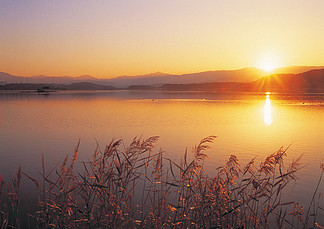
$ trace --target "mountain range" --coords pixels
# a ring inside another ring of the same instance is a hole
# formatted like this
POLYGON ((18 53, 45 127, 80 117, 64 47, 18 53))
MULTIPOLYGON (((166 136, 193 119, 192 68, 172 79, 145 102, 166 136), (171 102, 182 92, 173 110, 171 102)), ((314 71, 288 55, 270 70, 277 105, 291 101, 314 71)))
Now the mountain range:
POLYGON ((317 69, 311 70, 303 73, 295 74, 274 74, 267 77, 264 77, 250 84, 252 85, 250 90, 254 91, 258 91, 267 92, 265 91, 274 92, 280 92, 287 93, 291 92, 296 93, 305 93, 309 92, 316 93, 324 93, 324 69, 317 69))
MULTIPOLYGON (((265 92, 288 93, 324 93, 324 69, 315 69, 303 73, 295 74, 273 74, 269 76, 263 77, 257 80, 246 83, 242 82, 215 82, 211 83, 189 84, 165 84, 160 87, 155 89, 177 91, 212 91, 221 93, 224 92, 265 92)), ((129 89, 141 89, 141 88, 133 86, 129 89)))
MULTIPOLYGON (((165 84, 196 84, 216 82, 230 82, 245 83, 255 81, 270 74, 258 68, 242 68, 244 69, 232 70, 219 70, 177 75, 158 72, 146 75, 126 76, 121 76, 109 79, 103 78, 99 78, 87 75, 77 76, 79 77, 63 76, 46 76, 42 75, 29 77, 12 75, 4 72, 0 72, 0 84, 20 83, 39 84, 69 84, 85 82, 89 83, 115 87, 116 88, 127 88, 132 85, 140 85, 161 86, 165 84)), ((292 67, 278 68, 273 72, 277 74, 297 74, 311 70, 324 68, 324 66, 290 66, 292 67)))

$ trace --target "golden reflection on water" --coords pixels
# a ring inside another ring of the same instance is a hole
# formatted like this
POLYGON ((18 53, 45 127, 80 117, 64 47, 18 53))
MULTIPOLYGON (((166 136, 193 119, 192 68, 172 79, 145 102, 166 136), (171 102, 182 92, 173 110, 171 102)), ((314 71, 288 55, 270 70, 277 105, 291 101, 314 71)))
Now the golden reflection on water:
POLYGON ((272 109, 271 104, 270 97, 268 94, 266 97, 266 100, 264 108, 264 123, 268 126, 272 124, 272 109))

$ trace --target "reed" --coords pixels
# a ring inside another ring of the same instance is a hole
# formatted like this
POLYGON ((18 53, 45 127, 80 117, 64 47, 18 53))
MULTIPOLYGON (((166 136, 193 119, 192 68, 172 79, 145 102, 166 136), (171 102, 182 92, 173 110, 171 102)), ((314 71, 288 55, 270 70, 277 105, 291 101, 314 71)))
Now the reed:
POLYGON ((66 156, 58 168, 47 171, 42 157, 42 167, 39 179, 34 178, 23 172, 20 167, 16 175, 9 183, 0 177, 0 216, 1 228, 149 228, 306 228, 311 227, 323 228, 317 221, 317 216, 324 211, 316 199, 324 169, 323 162, 321 166, 321 173, 318 183, 306 212, 298 202, 284 202, 282 196, 287 185, 296 179, 296 173, 300 168, 300 157, 287 165, 284 161, 288 148, 281 148, 257 165, 254 158, 244 166, 240 166, 238 158, 232 154, 225 164, 217 168, 215 174, 208 174, 203 165, 208 156, 209 145, 214 141, 215 135, 204 138, 189 154, 187 150, 179 163, 164 156, 163 150, 154 151, 154 146, 159 137, 155 136, 147 139, 136 138, 127 146, 120 140, 113 140, 102 151, 98 145, 90 161, 79 162, 83 169, 75 169, 78 158, 79 142, 71 158, 66 156), (22 175, 34 183, 37 190, 38 204, 37 210, 33 212, 26 212, 20 206, 19 192, 22 175), (24 214, 28 214, 29 222, 20 220, 24 214))

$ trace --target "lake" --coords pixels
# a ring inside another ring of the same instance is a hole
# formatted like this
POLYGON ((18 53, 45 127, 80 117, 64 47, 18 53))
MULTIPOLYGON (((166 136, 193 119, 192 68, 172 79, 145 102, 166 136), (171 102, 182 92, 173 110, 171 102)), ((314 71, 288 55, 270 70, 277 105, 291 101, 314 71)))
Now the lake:
MULTIPOLYGON (((210 92, 174 92, 151 91, 63 91, 47 94, 33 92, 13 91, 0 91, 0 152, 1 156, 0 167, 0 174, 6 177, 14 174, 20 164, 25 172, 35 176, 41 168, 41 158, 44 153, 47 168, 52 168, 63 160, 66 155, 71 155, 80 139, 80 160, 86 161, 96 148, 98 142, 102 150, 113 139, 122 138, 127 145, 134 137, 161 136, 155 150, 162 148, 167 156, 178 161, 183 155, 186 148, 190 149, 206 136, 214 135, 218 136, 208 152, 209 159, 205 163, 208 171, 211 175, 219 165, 222 165, 231 154, 235 154, 243 165, 256 156, 257 164, 268 155, 278 150, 281 146, 288 147, 286 162, 290 162, 302 155, 302 165, 306 166, 297 173, 297 182, 289 188, 292 199, 299 200, 303 203, 308 203, 316 186, 320 173, 319 165, 324 159, 324 94, 218 94, 210 92)), ((319 190, 323 192, 324 188, 323 182, 319 190)))

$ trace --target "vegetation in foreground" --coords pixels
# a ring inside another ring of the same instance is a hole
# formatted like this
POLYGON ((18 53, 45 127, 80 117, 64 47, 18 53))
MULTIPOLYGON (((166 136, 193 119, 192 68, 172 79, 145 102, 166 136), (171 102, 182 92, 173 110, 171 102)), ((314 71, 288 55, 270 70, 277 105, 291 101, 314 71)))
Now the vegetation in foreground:
POLYGON ((209 176, 202 165, 207 156, 206 152, 209 143, 213 142, 215 135, 203 139, 193 150, 192 154, 185 153, 180 164, 164 156, 162 151, 156 152, 152 150, 159 137, 152 137, 145 140, 135 138, 128 147, 124 147, 121 140, 113 141, 102 151, 98 147, 93 154, 90 162, 80 162, 82 168, 75 169, 78 156, 78 145, 71 159, 66 157, 58 168, 47 172, 42 159, 41 179, 36 179, 25 173, 19 168, 16 176, 9 182, 4 180, 0 177, 0 228, 130 228, 289 228, 324 228, 318 222, 318 216, 324 213, 323 207, 319 206, 316 200, 319 195, 318 190, 324 170, 324 163, 321 164, 321 174, 311 202, 305 210, 298 202, 284 202, 282 198, 283 192, 288 183, 295 180, 296 173, 300 168, 299 158, 287 166, 284 162, 287 149, 280 148, 277 152, 270 155, 261 163, 256 166, 254 158, 243 167, 239 165, 238 158, 232 154, 225 165, 216 169, 215 175, 209 176), (21 180, 23 176, 32 181, 38 190, 38 206, 35 211, 27 212, 21 208, 21 200, 19 194, 21 180))

